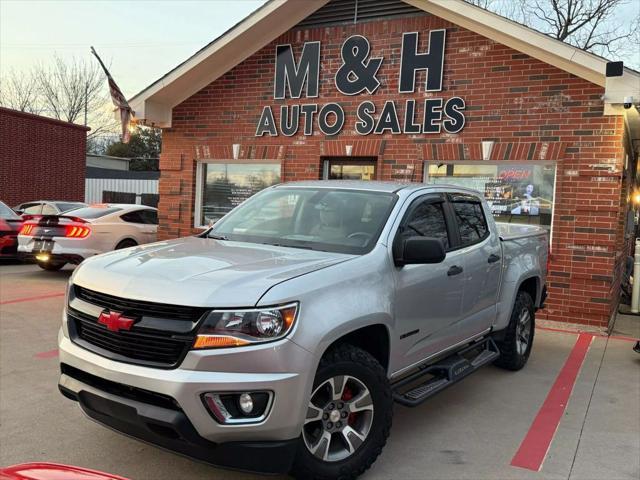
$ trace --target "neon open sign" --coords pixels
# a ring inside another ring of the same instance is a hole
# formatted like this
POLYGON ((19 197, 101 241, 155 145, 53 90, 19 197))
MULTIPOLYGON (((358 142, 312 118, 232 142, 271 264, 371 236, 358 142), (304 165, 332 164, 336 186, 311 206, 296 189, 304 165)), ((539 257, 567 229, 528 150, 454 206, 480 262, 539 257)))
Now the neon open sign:
MULTIPOLYGON (((459 133, 465 125, 465 101, 459 96, 447 98, 430 98, 419 101, 409 98, 399 106, 395 100, 387 100, 381 107, 370 100, 362 101, 356 108, 353 127, 357 134, 362 135, 391 133, 396 134, 437 134, 443 130, 448 133, 459 133)), ((256 136, 297 135, 301 129, 303 135, 313 135, 315 125, 324 135, 334 135, 341 132, 347 120, 345 111, 339 103, 331 102, 325 104, 305 103, 276 107, 264 106, 256 130, 256 136)), ((291 44, 277 46, 275 67, 273 96, 275 100, 311 98, 319 98, 320 76, 321 42, 305 42, 300 58, 296 63, 291 44)), ((429 45, 426 52, 418 52, 419 32, 403 33, 400 67, 398 74, 398 94, 415 94, 417 72, 426 71, 424 90, 428 92, 442 92, 446 33, 445 29, 429 31, 429 45)), ((341 48, 341 64, 333 79, 336 90, 344 96, 372 95, 382 86, 377 74, 385 58, 372 56, 369 40, 360 35, 354 35, 345 40, 341 48)))

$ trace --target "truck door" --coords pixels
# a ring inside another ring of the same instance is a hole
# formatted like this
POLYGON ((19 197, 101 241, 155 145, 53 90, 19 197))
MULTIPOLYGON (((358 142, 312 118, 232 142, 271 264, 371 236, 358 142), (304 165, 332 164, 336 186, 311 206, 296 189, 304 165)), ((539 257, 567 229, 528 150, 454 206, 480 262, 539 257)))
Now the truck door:
POLYGON ((465 293, 462 303, 462 320, 458 323, 454 341, 462 341, 489 328, 495 320, 497 298, 501 276, 501 268, 502 262, 500 241, 493 221, 486 218, 490 213, 483 208, 482 200, 474 195, 455 193, 449 195, 449 204, 458 227, 460 252, 464 255, 465 261, 463 276, 465 280, 465 293), (494 227, 492 233, 490 225, 494 227))
POLYGON ((396 328, 399 338, 398 356, 394 359, 401 368, 411 365, 449 346, 451 333, 461 316, 464 285, 463 264, 463 252, 452 250, 456 246, 452 241, 456 236, 450 216, 445 215, 446 207, 445 195, 432 193, 419 197, 411 203, 398 228, 394 241, 394 245, 404 237, 421 236, 439 238, 444 244, 447 252, 445 260, 438 264, 417 264, 393 268, 396 279, 396 299, 394 307, 396 328))

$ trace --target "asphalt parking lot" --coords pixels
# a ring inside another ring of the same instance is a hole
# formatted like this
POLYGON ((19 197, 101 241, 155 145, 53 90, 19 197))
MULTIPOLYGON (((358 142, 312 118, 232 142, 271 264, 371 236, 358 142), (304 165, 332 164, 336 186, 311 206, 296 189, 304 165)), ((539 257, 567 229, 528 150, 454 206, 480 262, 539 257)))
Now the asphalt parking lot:
MULTIPOLYGON (((614 337, 538 329, 531 360, 523 371, 515 373, 487 367, 413 410, 396 405, 391 436, 380 458, 363 479, 639 479, 640 474, 640 355, 633 352, 631 339, 622 335, 614 337)), ((59 272, 46 272, 33 265, 0 265, 0 465, 37 461, 52 461, 99 469, 135 480, 187 479, 250 479, 258 476, 222 470, 190 460, 128 438, 97 425, 85 418, 76 404, 62 397, 57 390, 58 371, 56 338, 61 318, 64 290, 71 271, 69 267, 59 272)))

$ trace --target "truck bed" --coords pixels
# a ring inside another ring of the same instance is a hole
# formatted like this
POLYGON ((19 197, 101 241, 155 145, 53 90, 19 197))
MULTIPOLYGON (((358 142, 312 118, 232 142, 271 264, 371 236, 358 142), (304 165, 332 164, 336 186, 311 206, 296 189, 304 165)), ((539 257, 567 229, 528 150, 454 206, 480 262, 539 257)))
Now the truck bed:
POLYGON ((543 235, 547 235, 547 231, 542 227, 534 225, 512 224, 510 223, 496 222, 500 239, 504 241, 514 240, 524 238, 543 235))

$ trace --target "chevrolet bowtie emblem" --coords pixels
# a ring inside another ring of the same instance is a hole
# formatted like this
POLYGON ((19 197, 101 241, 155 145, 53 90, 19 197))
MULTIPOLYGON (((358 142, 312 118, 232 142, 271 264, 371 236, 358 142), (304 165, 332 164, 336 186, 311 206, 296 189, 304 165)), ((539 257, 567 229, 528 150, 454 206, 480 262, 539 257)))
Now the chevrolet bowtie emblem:
POLYGON ((135 319, 122 316, 122 313, 112 311, 108 311, 104 310, 100 315, 97 322, 106 326, 108 330, 116 332, 122 330, 130 330, 135 322, 135 319))

